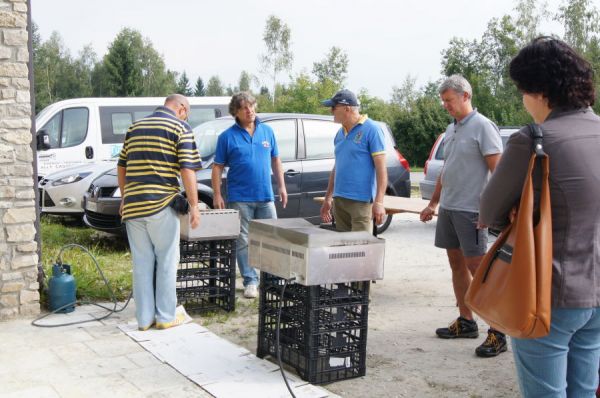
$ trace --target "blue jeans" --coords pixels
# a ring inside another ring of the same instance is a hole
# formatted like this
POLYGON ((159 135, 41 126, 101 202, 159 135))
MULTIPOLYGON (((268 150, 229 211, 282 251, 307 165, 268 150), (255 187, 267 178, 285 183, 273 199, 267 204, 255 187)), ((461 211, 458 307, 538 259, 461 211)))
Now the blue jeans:
POLYGON ((239 211, 240 215, 240 234, 237 240, 236 255, 238 267, 243 278, 243 286, 258 285, 258 275, 255 269, 249 265, 248 254, 248 232, 249 222, 254 219, 277 219, 276 209, 273 201, 267 202, 230 202, 228 207, 239 211))
POLYGON ((169 206, 158 213, 150 216, 125 221, 133 265, 133 290, 136 307, 136 316, 139 327, 144 328, 155 322, 170 322, 174 320, 177 300, 176 295, 176 275, 179 259, 179 247, 180 221, 174 210, 169 206))
POLYGON ((512 338, 512 345, 521 392, 525 398, 536 397, 571 397, 575 398, 588 397, 595 397, 595 392, 598 385, 598 365, 600 358, 600 307, 579 309, 553 308, 551 315, 551 329, 549 335, 542 338, 532 339, 520 339, 512 338))

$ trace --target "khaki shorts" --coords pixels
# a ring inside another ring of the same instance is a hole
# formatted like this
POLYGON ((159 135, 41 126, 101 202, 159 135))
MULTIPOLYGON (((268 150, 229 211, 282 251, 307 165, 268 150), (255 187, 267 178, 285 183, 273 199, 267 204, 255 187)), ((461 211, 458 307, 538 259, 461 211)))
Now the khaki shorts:
POLYGON ((333 202, 333 211, 337 231, 363 231, 372 232, 372 203, 363 202, 339 197, 334 197, 333 202))

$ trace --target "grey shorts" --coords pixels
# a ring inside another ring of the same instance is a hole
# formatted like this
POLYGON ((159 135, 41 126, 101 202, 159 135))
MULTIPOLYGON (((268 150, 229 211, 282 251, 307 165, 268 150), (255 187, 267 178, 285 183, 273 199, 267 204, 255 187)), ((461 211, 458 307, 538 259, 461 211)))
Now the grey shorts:
POLYGON ((449 249, 461 249, 465 257, 474 257, 484 255, 487 249, 487 229, 477 229, 478 213, 462 211, 448 210, 440 207, 437 220, 435 239, 435 246, 440 248, 449 249))

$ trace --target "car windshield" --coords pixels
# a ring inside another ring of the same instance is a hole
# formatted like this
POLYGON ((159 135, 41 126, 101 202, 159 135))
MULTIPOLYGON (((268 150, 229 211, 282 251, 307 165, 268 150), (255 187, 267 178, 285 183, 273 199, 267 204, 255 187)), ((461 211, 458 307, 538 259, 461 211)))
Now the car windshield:
POLYGON ((201 159, 204 161, 214 156, 216 148, 218 136, 225 130, 231 126, 234 122, 232 118, 224 118, 203 123, 193 129, 194 135, 201 159))

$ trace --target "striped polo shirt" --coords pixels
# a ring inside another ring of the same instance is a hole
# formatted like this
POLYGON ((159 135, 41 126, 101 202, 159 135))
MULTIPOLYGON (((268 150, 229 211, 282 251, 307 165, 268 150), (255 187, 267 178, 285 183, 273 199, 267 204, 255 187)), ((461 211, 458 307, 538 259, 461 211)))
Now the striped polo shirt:
POLYGON ((190 126, 185 122, 178 119, 173 111, 166 107, 161 106, 156 109, 153 114, 137 121, 131 125, 126 134, 125 141, 120 154, 118 165, 126 169, 126 182, 124 196, 123 220, 149 216, 157 213, 166 207, 180 190, 179 177, 181 168, 197 170, 201 168, 200 159, 190 126))

